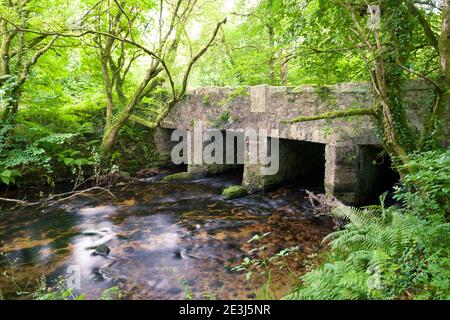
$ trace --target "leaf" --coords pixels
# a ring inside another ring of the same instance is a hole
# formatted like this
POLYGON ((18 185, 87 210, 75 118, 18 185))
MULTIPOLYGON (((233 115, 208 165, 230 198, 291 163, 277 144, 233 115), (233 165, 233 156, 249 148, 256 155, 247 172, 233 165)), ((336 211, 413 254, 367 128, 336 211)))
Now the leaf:
POLYGON ((250 243, 258 240, 262 238, 257 234, 255 235, 249 240, 246 242, 250 243))
POLYGON ((74 159, 72 158, 64 158, 64 160, 63 160, 65 165, 69 166, 70 165, 74 162, 74 159))

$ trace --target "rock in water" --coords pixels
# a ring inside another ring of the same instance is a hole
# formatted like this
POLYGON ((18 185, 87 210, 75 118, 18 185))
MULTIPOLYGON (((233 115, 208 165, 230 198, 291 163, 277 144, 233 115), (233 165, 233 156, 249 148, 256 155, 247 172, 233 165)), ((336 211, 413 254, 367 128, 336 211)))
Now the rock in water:
POLYGON ((94 267, 92 271, 93 279, 96 281, 101 281, 105 280, 105 277, 103 273, 100 268, 96 267, 95 268, 94 267))
POLYGON ((244 187, 236 185, 232 185, 234 186, 230 186, 223 190, 222 196, 223 195, 225 199, 229 200, 246 196, 248 193, 247 189, 244 187))
POLYGON ((103 256, 108 256, 110 252, 110 248, 106 245, 103 244, 103 245, 96 246, 94 249, 95 251, 93 253, 94 256, 100 255, 103 256))

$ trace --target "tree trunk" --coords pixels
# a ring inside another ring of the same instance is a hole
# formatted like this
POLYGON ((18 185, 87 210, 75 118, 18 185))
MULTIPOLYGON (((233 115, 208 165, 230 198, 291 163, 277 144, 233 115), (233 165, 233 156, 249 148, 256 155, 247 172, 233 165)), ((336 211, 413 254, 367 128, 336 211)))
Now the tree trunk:
POLYGON ((112 92, 112 85, 109 73, 108 66, 108 57, 103 56, 101 60, 101 65, 105 88, 107 105, 106 106, 106 128, 108 128, 112 125, 113 113, 113 106, 114 104, 112 92))
POLYGON ((442 78, 441 81, 443 89, 440 94, 436 112, 437 119, 442 119, 441 121, 444 125, 444 136, 440 143, 447 147, 448 143, 449 130, 448 125, 450 118, 449 114, 450 96, 450 0, 445 0, 442 13, 441 33, 439 41, 440 69, 442 78))
POLYGON ((275 85, 275 59, 274 54, 275 56, 274 49, 275 45, 274 36, 274 30, 272 25, 269 25, 268 28, 270 52, 270 55, 268 63, 269 71, 269 75, 270 83, 271 85, 275 85))
POLYGON ((280 77, 281 85, 286 86, 288 82, 288 76, 289 68, 288 61, 285 57, 284 55, 284 51, 281 52, 280 67, 280 77))
POLYGON ((16 114, 18 110, 19 106, 19 101, 21 96, 21 92, 20 88, 15 88, 9 94, 8 98, 12 100, 8 101, 2 114, 1 118, 4 122, 5 121, 11 116, 16 114))

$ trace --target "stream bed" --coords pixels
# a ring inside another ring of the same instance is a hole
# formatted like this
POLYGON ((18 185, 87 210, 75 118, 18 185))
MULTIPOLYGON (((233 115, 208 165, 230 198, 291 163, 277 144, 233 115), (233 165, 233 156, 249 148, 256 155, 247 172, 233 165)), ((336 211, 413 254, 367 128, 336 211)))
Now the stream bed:
MULTIPOLYGON (((267 247, 262 255, 269 256, 285 248, 299 246, 298 251, 279 261, 283 263, 272 268, 272 294, 278 298, 288 293, 290 288, 307 268, 309 259, 320 250, 322 238, 333 230, 333 221, 328 217, 315 217, 311 214, 304 190, 298 185, 286 186, 270 192, 255 194, 234 200, 224 200, 220 193, 226 187, 239 182, 239 175, 229 174, 220 176, 185 182, 162 182, 152 179, 112 188, 115 199, 106 194, 91 196, 75 197, 57 206, 45 207, 26 207, 0 211, 0 275, 6 271, 9 277, 0 276, 1 293, 5 299, 19 299, 16 285, 25 291, 35 289, 37 280, 42 276, 50 283, 67 272, 68 268, 74 268, 80 272, 80 288, 76 293, 82 293, 86 299, 98 299, 106 289, 117 286, 124 292, 124 297, 128 299, 243 299, 264 298, 260 289, 266 279, 264 275, 254 277, 253 283, 247 280, 245 273, 230 270, 248 256, 249 251, 263 245, 267 247), (258 243, 248 241, 254 234, 270 233, 258 243), (95 254, 98 247, 110 249, 108 254, 95 254)), ((263 258, 255 251, 249 254, 251 258, 263 258)))

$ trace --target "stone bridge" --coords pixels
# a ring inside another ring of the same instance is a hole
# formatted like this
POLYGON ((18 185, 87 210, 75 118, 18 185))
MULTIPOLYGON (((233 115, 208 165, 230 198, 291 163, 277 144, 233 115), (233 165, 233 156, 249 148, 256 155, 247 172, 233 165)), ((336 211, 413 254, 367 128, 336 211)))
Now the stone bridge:
MULTIPOLYGON (((343 118, 318 120, 285 125, 284 121, 301 116, 312 116, 331 111, 359 108, 370 108, 374 99, 374 95, 369 84, 363 83, 347 83, 333 86, 322 86, 279 87, 263 85, 242 88, 220 87, 211 87, 196 89, 188 93, 183 101, 174 107, 155 134, 155 144, 161 153, 170 154, 171 147, 178 142, 171 142, 171 133, 173 129, 191 130, 200 120, 206 128, 215 128, 225 132, 248 128, 279 129, 279 135, 271 137, 279 140, 280 163, 278 173, 271 176, 263 176, 259 174, 258 165, 244 163, 242 184, 250 191, 264 190, 285 183, 300 181, 306 186, 316 183, 324 188, 327 194, 332 195, 346 203, 355 205, 362 204, 388 189, 397 179, 396 173, 391 170, 390 159, 382 153, 381 140, 376 126, 371 116, 354 116, 343 118)), ((408 115, 410 123, 421 124, 422 111, 432 102, 432 90, 426 83, 418 81, 407 82, 406 103, 408 107, 408 115)), ((189 160, 188 171, 200 175, 210 175, 237 167, 237 166, 196 164, 189 160)))

